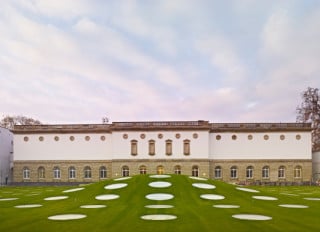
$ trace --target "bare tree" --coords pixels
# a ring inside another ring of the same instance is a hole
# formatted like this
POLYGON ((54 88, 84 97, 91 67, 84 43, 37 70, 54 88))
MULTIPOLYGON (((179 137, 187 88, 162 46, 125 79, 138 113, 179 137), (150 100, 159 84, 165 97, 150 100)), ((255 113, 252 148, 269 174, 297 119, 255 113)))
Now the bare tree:
POLYGON ((14 127, 14 125, 38 125, 42 124, 39 120, 35 120, 35 119, 20 115, 16 116, 12 116, 8 115, 6 116, 4 116, 0 122, 0 126, 4 127, 8 129, 13 129, 14 127))
POLYGON ((320 151, 320 101, 319 90, 318 88, 314 88, 308 87, 306 91, 302 92, 301 97, 302 97, 302 101, 301 105, 297 107, 297 122, 306 122, 311 123, 312 131, 312 150, 315 151, 320 151))

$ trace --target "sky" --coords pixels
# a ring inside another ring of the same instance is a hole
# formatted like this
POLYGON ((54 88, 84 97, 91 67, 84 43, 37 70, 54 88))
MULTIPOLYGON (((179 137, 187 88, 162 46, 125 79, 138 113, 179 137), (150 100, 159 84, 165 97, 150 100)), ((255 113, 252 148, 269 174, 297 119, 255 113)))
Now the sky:
POLYGON ((110 122, 133 121, 172 121, 207 120, 211 122, 296 122, 296 107, 302 103, 301 93, 309 87, 320 88, 320 0, 310 0, 147 0, 0 0, 0 118, 9 115, 22 115, 36 119, 46 124, 102 123, 102 118, 107 117, 110 122))

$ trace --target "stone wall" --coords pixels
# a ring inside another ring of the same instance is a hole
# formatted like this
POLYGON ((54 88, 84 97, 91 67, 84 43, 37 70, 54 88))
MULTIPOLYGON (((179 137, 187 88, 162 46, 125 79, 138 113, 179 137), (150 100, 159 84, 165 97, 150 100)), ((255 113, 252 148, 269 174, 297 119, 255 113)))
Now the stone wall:
POLYGON ((218 178, 227 182, 232 182, 236 183, 241 182, 303 182, 310 181, 312 176, 312 160, 210 160, 210 178, 216 179, 214 175, 215 171, 215 167, 220 166, 222 169, 222 178, 218 178), (301 178, 294 178, 294 169, 298 166, 300 166, 302 170, 301 178), (246 178, 246 170, 248 166, 253 166, 253 178, 246 178), (269 167, 269 178, 262 178, 262 170, 265 166, 269 167), (278 175, 279 167, 282 166, 285 168, 285 178, 279 178, 278 175), (230 173, 233 166, 237 167, 237 178, 231 178, 230 173))
POLYGON ((103 160, 104 161, 15 161, 14 165, 13 178, 13 182, 95 182, 101 180, 100 177, 99 170, 102 166, 106 167, 107 173, 107 178, 111 178, 112 169, 112 165, 111 161, 107 161, 103 160), (84 178, 84 167, 89 166, 91 170, 91 178, 84 178), (55 167, 59 167, 61 174, 61 178, 54 178, 53 171, 55 167), (75 178, 69 179, 69 168, 74 167, 76 171, 76 174, 75 178), (23 176, 23 169, 27 167, 30 171, 30 178, 24 179, 23 176), (45 174, 44 178, 39 178, 38 168, 43 167, 45 170, 45 174))
POLYGON ((14 163, 13 182, 19 183, 24 182, 84 182, 95 182, 101 180, 99 170, 103 165, 107 170, 107 178, 115 178, 123 176, 122 168, 125 166, 129 167, 129 176, 140 174, 141 169, 144 165, 147 174, 174 174, 177 166, 181 167, 181 174, 190 176, 195 174, 192 170, 197 170, 196 176, 215 179, 215 167, 220 166, 222 171, 222 177, 217 179, 224 181, 237 183, 266 182, 306 182, 312 179, 312 160, 204 160, 200 159, 182 160, 167 159, 151 160, 146 159, 144 160, 139 159, 137 160, 81 161, 17 161, 14 163), (294 170, 297 166, 301 167, 302 173, 301 178, 294 178, 294 170), (253 166, 253 178, 246 178, 246 170, 248 166, 253 166), (269 166, 269 178, 262 178, 262 170, 264 166, 269 166), (237 168, 237 178, 230 178, 230 170, 233 165, 237 168), (76 171, 76 178, 69 179, 69 167, 74 167, 76 171), (278 173, 280 165, 285 167, 285 178, 279 178, 278 173), (59 167, 61 173, 61 177, 55 179, 53 173, 54 167, 59 167), (87 165, 91 170, 91 178, 84 178, 84 170, 87 165), (38 168, 42 166, 45 170, 45 174, 44 178, 39 178, 38 168), (30 172, 29 178, 23 178, 23 168, 28 168, 30 172))

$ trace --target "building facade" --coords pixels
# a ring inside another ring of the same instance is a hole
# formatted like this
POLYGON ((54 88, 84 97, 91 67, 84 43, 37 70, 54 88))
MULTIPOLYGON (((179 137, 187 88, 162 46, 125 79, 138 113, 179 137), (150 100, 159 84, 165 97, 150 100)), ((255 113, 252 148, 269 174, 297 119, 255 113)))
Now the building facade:
POLYGON ((12 166, 13 142, 13 135, 11 131, 5 128, 1 127, 0 128, 0 185, 4 185, 8 184, 11 180, 10 166, 12 166))
POLYGON ((60 125, 19 125, 14 128, 14 155, 13 182, 92 182, 110 178, 143 174, 182 174, 215 179, 228 182, 241 183, 294 182, 306 182, 312 180, 311 124, 295 123, 211 123, 207 121, 158 121, 154 122, 114 122, 110 124, 60 125))

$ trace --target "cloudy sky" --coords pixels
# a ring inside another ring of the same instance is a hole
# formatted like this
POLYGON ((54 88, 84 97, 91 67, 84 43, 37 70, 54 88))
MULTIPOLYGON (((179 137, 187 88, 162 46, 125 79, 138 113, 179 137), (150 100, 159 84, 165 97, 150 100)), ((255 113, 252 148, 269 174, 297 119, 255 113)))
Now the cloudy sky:
POLYGON ((25 115, 39 120, 43 123, 102 123, 102 117, 108 116, 111 121, 208 120, 212 122, 294 122, 296 118, 295 108, 301 103, 301 94, 308 86, 320 88, 320 0, 229 0, 223 1, 215 0, 109 0, 1 0, 0 15, 0 117, 7 115, 25 115))

